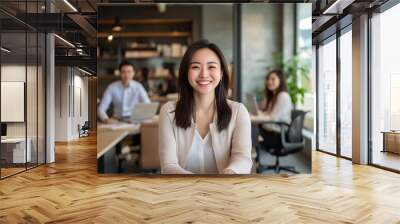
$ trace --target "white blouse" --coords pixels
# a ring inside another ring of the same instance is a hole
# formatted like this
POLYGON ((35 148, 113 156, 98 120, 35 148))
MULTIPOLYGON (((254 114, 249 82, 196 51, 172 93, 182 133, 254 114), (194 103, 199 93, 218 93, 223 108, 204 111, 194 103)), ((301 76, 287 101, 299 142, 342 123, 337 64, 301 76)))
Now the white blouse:
POLYGON ((189 152, 185 169, 191 172, 198 174, 217 174, 218 172, 216 161, 214 153, 211 142, 211 137, 209 131, 203 140, 196 128, 194 139, 191 148, 189 152))

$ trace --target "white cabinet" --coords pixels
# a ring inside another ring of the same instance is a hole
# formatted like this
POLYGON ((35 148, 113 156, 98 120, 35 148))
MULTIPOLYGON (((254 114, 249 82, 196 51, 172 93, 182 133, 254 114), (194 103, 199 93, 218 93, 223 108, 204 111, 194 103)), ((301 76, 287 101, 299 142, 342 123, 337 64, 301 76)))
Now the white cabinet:
POLYGON ((5 158, 6 161, 10 163, 20 163, 31 162, 32 160, 32 152, 31 154, 32 143, 31 139, 28 138, 26 142, 25 143, 25 138, 6 138, 8 139, 3 139, 1 140, 2 148, 2 152, 10 152, 6 154, 8 158, 5 158), (25 152, 25 145, 27 143, 27 149, 25 152), (11 159, 12 156, 12 161, 11 159))

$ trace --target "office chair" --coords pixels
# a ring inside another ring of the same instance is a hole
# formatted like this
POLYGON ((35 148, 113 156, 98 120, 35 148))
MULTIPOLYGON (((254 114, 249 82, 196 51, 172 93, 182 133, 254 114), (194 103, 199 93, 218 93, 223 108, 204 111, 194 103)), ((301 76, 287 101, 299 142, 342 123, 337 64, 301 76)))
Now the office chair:
MULTIPOLYGON (((256 161, 259 165, 257 168, 257 173, 261 173, 266 170, 273 170, 278 174, 281 170, 290 171, 288 172, 298 173, 293 166, 281 166, 279 159, 280 157, 299 152, 303 149, 305 144, 302 133, 302 130, 304 126, 304 119, 307 112, 299 110, 293 110, 291 113, 292 122, 289 124, 282 122, 267 121, 259 124, 259 130, 263 129, 262 124, 275 124, 280 126, 281 147, 277 149, 271 148, 267 148, 263 147, 263 142, 258 142, 255 147, 257 152, 256 161), (259 158, 261 150, 264 150, 270 154, 276 157, 275 165, 264 165, 260 164, 259 158)), ((266 139, 262 140, 265 141, 266 139)))
POLYGON ((78 123, 78 126, 79 138, 82 137, 87 137, 89 135, 90 125, 89 121, 85 121, 84 125, 80 126, 78 123))

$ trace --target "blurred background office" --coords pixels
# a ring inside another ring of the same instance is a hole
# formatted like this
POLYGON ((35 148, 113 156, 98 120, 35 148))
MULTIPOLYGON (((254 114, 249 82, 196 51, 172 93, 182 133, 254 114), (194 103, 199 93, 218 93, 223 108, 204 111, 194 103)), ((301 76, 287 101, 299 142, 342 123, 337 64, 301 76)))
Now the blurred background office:
MULTIPOLYGON (((259 104, 264 96, 264 82, 266 73, 272 69, 282 69, 287 73, 289 92, 295 108, 308 111, 304 123, 306 142, 302 150, 295 154, 282 157, 281 163, 294 166, 300 173, 309 173, 311 169, 311 159, 314 101, 314 77, 310 74, 311 62, 311 4, 248 4, 244 5, 222 4, 151 4, 153 5, 117 6, 104 5, 98 7, 98 101, 100 101, 107 85, 119 78, 118 63, 126 60, 134 64, 136 72, 135 79, 142 84, 153 102, 160 102, 160 106, 170 100, 176 100, 178 96, 176 92, 179 63, 189 44, 200 39, 207 39, 220 47, 224 54, 229 65, 230 72, 229 97, 234 100, 242 102, 249 106, 245 98, 246 94, 252 94, 259 104)), ((158 129, 156 120, 152 127, 154 131, 142 137, 140 152, 158 149, 148 149, 149 141, 155 141, 155 133, 158 129)), ((124 165, 125 172, 144 172, 139 161, 137 169, 129 162, 124 165)), ((262 163, 269 164, 275 164, 275 157, 263 152, 262 163)), ((142 163, 148 159, 157 161, 158 157, 142 159, 143 153, 136 156, 142 163)), ((157 167, 149 169, 156 172, 157 167)), ((264 173, 274 172, 271 170, 264 173)))

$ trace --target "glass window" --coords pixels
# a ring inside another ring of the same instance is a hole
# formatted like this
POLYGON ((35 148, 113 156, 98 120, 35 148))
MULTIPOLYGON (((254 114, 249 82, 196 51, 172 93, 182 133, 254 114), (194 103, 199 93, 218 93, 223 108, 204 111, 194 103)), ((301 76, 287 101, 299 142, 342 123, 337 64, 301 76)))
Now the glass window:
MULTIPOLYGON (((296 52, 299 57, 307 68, 311 68, 312 56, 312 35, 310 35, 312 28, 311 4, 297 4, 296 10, 297 20, 297 47, 296 52)), ((308 74, 308 78, 303 77, 302 76, 299 85, 305 88, 304 102, 298 102, 298 108, 309 112, 305 118, 304 124, 305 128, 309 130, 313 130, 314 118, 314 112, 315 90, 315 74, 308 74)))
POLYGON ((373 16, 371 20, 372 24, 372 55, 371 94, 371 109, 370 113, 372 125, 371 124, 372 150, 372 163, 393 169, 400 170, 400 102, 399 98, 400 92, 400 64, 398 58, 398 52, 400 52, 400 33, 393 27, 397 27, 400 20, 400 3, 384 12, 373 16))
POLYGON ((350 158, 352 157, 352 93, 352 34, 351 29, 340 36, 340 42, 340 122, 340 139, 341 147, 340 145, 341 155, 350 158))
POLYGON ((318 124, 318 149, 332 153, 336 153, 336 135, 337 131, 336 124, 336 64, 336 39, 334 35, 329 42, 321 44, 318 49, 318 95, 319 93, 318 112, 319 121, 318 124))

